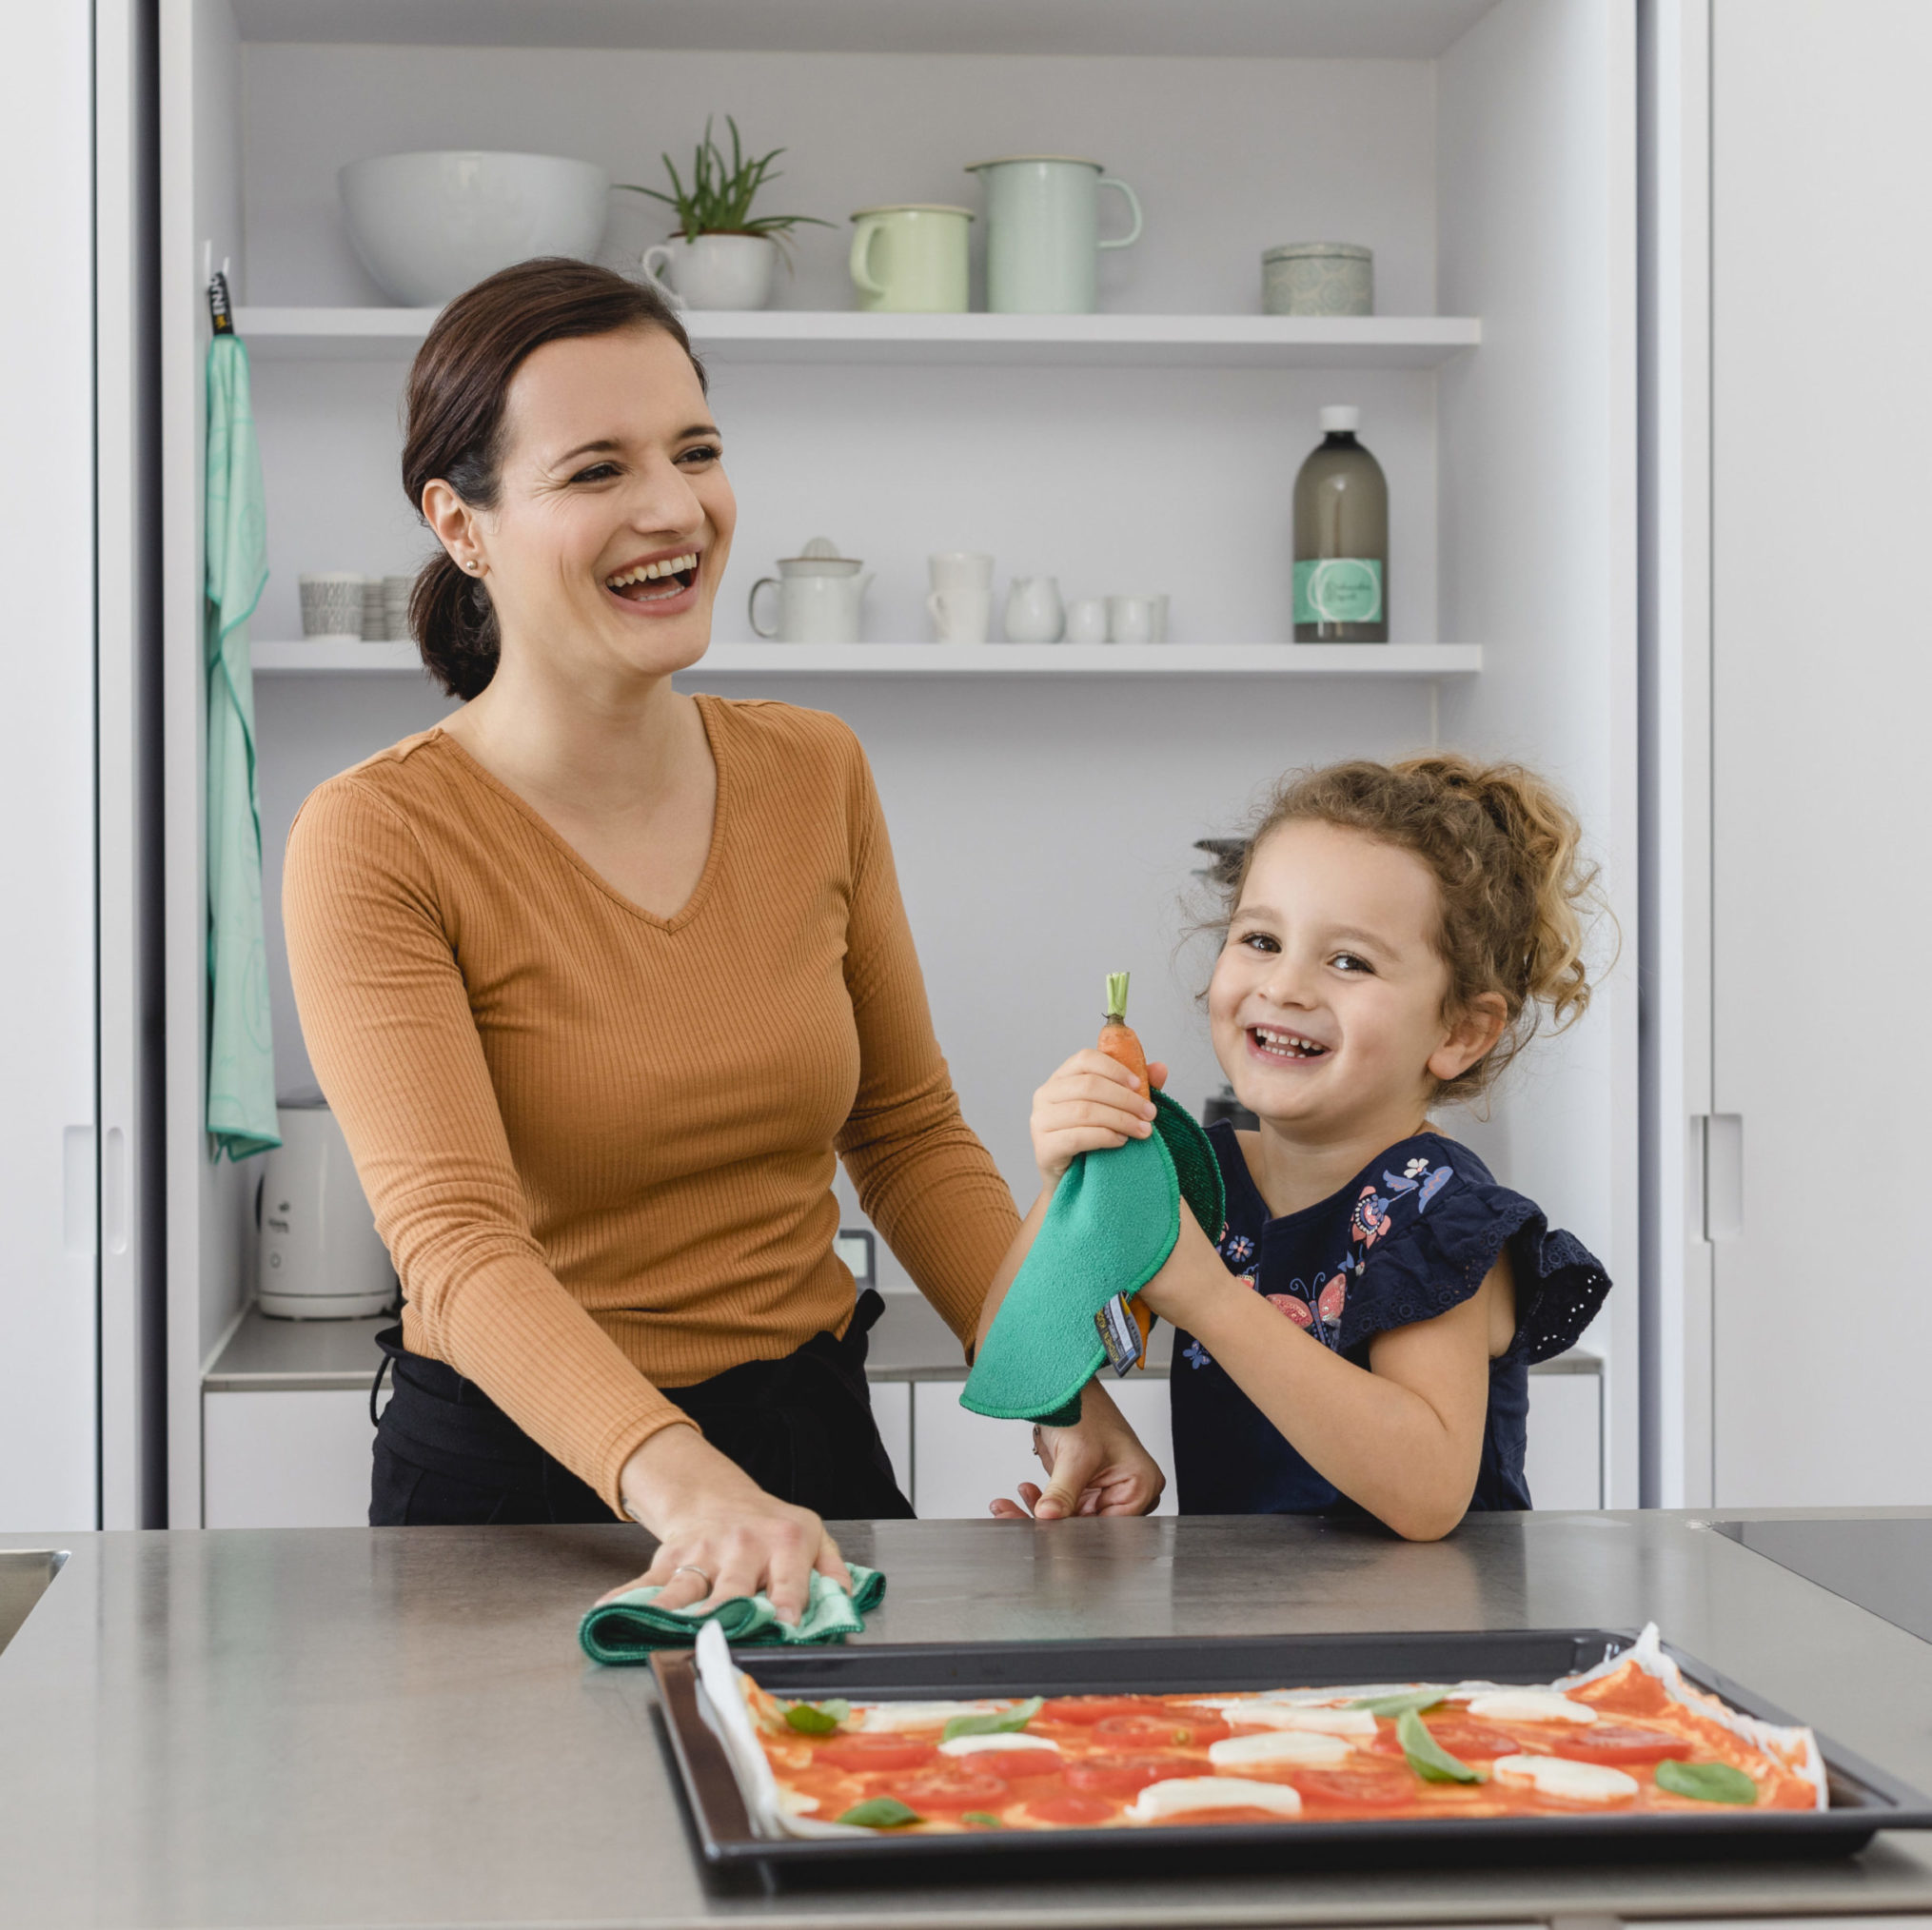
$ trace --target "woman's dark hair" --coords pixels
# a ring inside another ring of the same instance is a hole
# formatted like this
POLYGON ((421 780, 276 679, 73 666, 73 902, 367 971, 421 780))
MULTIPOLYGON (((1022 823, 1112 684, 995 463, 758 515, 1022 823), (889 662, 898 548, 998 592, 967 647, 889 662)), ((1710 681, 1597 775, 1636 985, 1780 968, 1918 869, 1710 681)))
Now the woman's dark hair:
MULTIPOLYGON (((420 516, 424 491, 431 481, 444 480, 474 508, 492 509, 497 502, 505 403, 510 381, 528 355, 549 342, 653 326, 671 336, 690 358, 701 385, 707 380, 680 321, 660 294, 607 268, 567 258, 539 258, 501 270, 455 298, 439 315, 413 361, 405 394, 402 479, 405 494, 420 516)), ((440 548, 418 574, 410 599, 409 625, 424 664, 450 696, 469 699, 488 686, 497 666, 501 640, 487 590, 440 548)))

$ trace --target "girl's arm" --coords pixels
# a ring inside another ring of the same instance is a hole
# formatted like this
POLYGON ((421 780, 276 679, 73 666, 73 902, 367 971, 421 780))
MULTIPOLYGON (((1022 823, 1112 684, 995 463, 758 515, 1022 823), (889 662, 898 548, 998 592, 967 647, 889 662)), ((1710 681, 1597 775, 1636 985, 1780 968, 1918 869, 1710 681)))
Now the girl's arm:
POLYGON ((1153 1310, 1192 1333, 1317 1472, 1407 1540, 1428 1541, 1443 1537, 1462 1520, 1477 1479, 1488 1402, 1492 1319, 1513 1297, 1506 1251, 1472 1297, 1441 1315, 1378 1334, 1371 1342, 1368 1370, 1333 1352, 1232 1274, 1185 1213, 1181 1237, 1166 1267, 1142 1292, 1153 1310))

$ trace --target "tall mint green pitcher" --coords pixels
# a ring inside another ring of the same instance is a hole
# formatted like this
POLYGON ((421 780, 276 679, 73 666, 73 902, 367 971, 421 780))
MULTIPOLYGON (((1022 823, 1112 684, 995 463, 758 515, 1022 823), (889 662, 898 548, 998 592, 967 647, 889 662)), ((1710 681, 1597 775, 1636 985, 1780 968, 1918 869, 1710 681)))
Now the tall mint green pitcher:
POLYGON ((1142 234, 1142 214, 1135 192, 1123 181, 1106 175, 1098 162, 1061 156, 1009 156, 972 165, 966 171, 981 175, 986 192, 988 308, 995 313, 1092 313, 1097 307, 1097 252, 1131 246, 1142 234), (1132 217, 1132 230, 1119 238, 1101 240, 1098 233, 1099 189, 1114 187, 1124 197, 1132 217))

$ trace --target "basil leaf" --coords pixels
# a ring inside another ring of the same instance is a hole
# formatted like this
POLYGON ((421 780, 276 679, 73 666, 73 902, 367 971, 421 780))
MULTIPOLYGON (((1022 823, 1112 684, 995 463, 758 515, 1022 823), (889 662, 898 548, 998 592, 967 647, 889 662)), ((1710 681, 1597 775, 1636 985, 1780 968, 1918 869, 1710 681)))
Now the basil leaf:
POLYGON ((1396 1719, 1396 1733, 1410 1768, 1427 1782, 1472 1783, 1487 1780, 1483 1774, 1447 1752, 1429 1732, 1415 1708, 1402 1710, 1396 1719))
POLYGON ((1377 1717, 1397 1718, 1406 1711, 1418 1711, 1437 1705, 1445 1699, 1441 1688, 1424 1688, 1383 1696, 1358 1699, 1345 1705, 1350 1709, 1365 1709, 1377 1717))
POLYGON ((820 1704, 796 1703, 787 1706, 784 1713, 784 1721, 795 1731, 814 1735, 829 1734, 838 1730, 850 1716, 851 1708, 849 1702, 842 1699, 830 1699, 820 1704))
POLYGON ((960 1737, 1021 1732, 1043 1706, 1043 1698, 1035 1696, 1005 1712, 956 1716, 948 1720, 943 1728, 942 1743, 960 1737))
POLYGON ((1653 1777, 1657 1785, 1672 1793, 1705 1802, 1745 1805, 1757 1802, 1757 1786, 1748 1774, 1729 1764, 1713 1762, 1689 1763, 1666 1759, 1657 1764, 1653 1777))
POLYGON ((891 1797, 877 1797, 858 1803, 837 1819, 838 1822, 869 1828, 897 1828, 922 1822, 923 1818, 904 1803, 891 1797))
POLYGON ((961 1814, 961 1822, 992 1828, 999 1828, 1003 1826, 996 1816, 983 1811, 966 1811, 961 1814))

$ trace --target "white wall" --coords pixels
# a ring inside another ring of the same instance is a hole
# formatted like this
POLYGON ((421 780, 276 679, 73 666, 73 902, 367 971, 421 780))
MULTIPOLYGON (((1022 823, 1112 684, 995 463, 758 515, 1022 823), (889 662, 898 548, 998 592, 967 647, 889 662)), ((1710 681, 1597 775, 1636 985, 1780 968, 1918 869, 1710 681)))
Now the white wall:
POLYGON ((0 900, 11 908, 8 944, 0 950, 0 1007, 8 1015, 0 1125, 0 1329, 6 1333, 4 1393, 0 1393, 0 1528, 81 1530, 97 1526, 94 775, 95 557, 92 331, 92 64, 88 9, 12 9, 0 75, 0 168, 11 182, 33 184, 0 200, 0 257, 8 264, 10 296, 0 312, 0 565, 7 590, 9 747, 0 761, 0 900))

